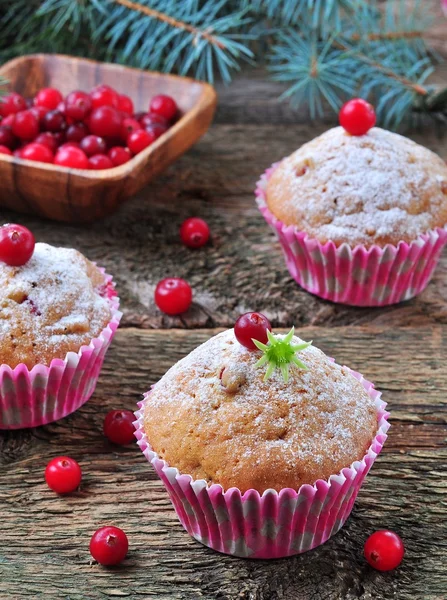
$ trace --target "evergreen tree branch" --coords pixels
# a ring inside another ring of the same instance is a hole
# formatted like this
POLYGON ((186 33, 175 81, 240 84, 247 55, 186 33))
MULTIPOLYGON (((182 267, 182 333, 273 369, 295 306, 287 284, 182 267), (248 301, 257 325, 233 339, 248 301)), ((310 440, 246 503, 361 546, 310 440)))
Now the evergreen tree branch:
POLYGON ((409 79, 398 74, 391 69, 376 61, 370 58, 361 52, 357 51, 339 40, 335 40, 334 45, 341 50, 343 50, 350 53, 364 63, 379 71, 388 77, 398 82, 403 86, 419 95, 424 96, 429 95, 429 90, 426 88, 414 82, 409 79))
POLYGON ((348 39, 354 42, 360 41, 366 39, 369 41, 381 41, 390 40, 394 41, 398 40, 402 40, 421 39, 423 36, 423 31, 416 30, 412 31, 394 31, 384 32, 370 33, 365 36, 360 35, 362 34, 355 33, 351 34, 348 39))
POLYGON ((222 50, 226 50, 226 45, 216 37, 207 31, 201 30, 187 23, 177 20, 166 14, 156 10, 129 0, 110 0, 113 2, 121 5, 131 10, 139 12, 157 20, 166 23, 175 28, 184 30, 192 34, 197 38, 200 37, 206 40, 211 44, 216 46, 222 50))

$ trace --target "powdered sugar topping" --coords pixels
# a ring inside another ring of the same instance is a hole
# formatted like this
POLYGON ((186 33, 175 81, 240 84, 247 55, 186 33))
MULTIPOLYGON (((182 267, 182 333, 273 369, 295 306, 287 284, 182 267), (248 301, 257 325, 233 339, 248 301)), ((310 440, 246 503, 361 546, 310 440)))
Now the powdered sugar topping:
MULTIPOLYGON (((308 371, 291 367, 289 383, 285 384, 280 371, 276 371, 267 382, 262 381, 266 367, 257 369, 253 366, 261 356, 260 352, 248 350, 238 343, 231 329, 210 339, 172 367, 155 386, 148 398, 145 415, 148 420, 157 418, 159 408, 169 407, 172 415, 171 431, 186 418, 194 420, 197 435, 211 446, 215 442, 207 437, 207 431, 218 430, 228 449, 252 466, 266 459, 264 454, 273 457, 280 451, 283 461, 293 469, 301 462, 323 467, 330 456, 331 461, 343 460, 346 455, 358 456, 359 444, 368 447, 377 427, 377 418, 374 403, 358 381, 350 374, 348 369, 334 363, 318 349, 312 346, 299 353, 299 358, 307 365, 308 371), (234 370, 237 377, 243 371, 242 383, 235 393, 227 393, 221 382, 222 369, 234 370)), ((304 341, 295 336, 293 343, 298 344, 304 341)))
POLYGON ((447 167, 439 157, 427 149, 400 135, 374 127, 364 136, 351 136, 338 126, 306 144, 282 162, 272 175, 267 187, 267 203, 272 213, 287 224, 293 224, 323 242, 331 240, 338 244, 345 242, 349 244, 396 243, 401 240, 410 241, 429 230, 447 224, 447 167))
POLYGON ((79 253, 73 249, 57 248, 39 242, 30 261, 22 267, 11 267, 0 263, 0 333, 2 344, 0 355, 0 362, 13 365, 18 362, 32 363, 35 359, 42 362, 60 347, 76 350, 87 341, 98 335, 110 318, 111 314, 109 300, 101 295, 101 287, 105 282, 103 274, 79 253))

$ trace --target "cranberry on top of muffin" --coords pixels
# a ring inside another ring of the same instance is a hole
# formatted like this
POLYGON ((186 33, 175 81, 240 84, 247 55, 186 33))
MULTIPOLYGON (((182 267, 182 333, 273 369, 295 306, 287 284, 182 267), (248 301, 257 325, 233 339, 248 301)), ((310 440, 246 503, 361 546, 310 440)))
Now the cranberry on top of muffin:
POLYGON ((23 266, 10 266, 0 261, 0 364, 5 364, 13 368, 22 362, 30 369, 37 364, 49 365, 53 358, 64 359, 68 351, 78 352, 81 346, 87 344, 101 333, 111 318, 110 302, 105 296, 106 278, 96 266, 74 249, 58 248, 38 242, 30 259, 23 266))
MULTIPOLYGON (((171 368, 149 393, 145 403, 143 427, 152 449, 171 466, 197 479, 220 484, 226 489, 237 486, 242 492, 254 488, 261 493, 267 489, 298 488, 303 484, 314 484, 317 479, 324 479, 363 458, 378 428, 376 405, 361 384, 347 369, 331 361, 323 352, 290 333, 288 337, 276 335, 274 339, 296 349, 292 353, 298 360, 293 362, 292 355, 285 358, 289 368, 287 374, 283 368, 284 347, 271 352, 248 349, 237 341, 234 330, 230 329, 215 336, 197 348, 171 368)), ((272 335, 269 331, 266 347, 272 349, 272 335)))
POLYGON ((345 242, 352 247, 361 244, 366 246, 391 244, 396 245, 401 241, 411 242, 426 231, 447 225, 447 167, 444 161, 433 152, 398 134, 374 127, 364 135, 350 135, 343 127, 336 127, 305 144, 278 165, 267 182, 266 201, 272 214, 287 225, 293 225, 322 243, 332 240, 337 247, 345 242))

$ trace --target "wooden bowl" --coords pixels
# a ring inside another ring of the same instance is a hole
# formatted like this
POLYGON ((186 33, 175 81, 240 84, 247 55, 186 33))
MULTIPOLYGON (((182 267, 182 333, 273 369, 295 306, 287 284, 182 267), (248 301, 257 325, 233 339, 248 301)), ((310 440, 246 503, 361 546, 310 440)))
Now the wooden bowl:
POLYGON ((190 147, 205 133, 211 122, 216 104, 216 93, 210 85, 187 78, 168 75, 60 55, 37 54, 20 57, 9 62, 0 68, 0 75, 8 80, 8 88, 27 97, 33 97, 40 88, 51 86, 57 87, 64 95, 75 89, 89 90, 97 84, 109 84, 132 98, 136 111, 147 111, 150 98, 157 94, 169 94, 177 101, 182 117, 164 134, 150 146, 123 165, 103 171, 94 171, 73 169, 21 159, 0 154, 0 206, 57 220, 71 222, 85 222, 100 218, 113 212, 119 204, 136 193, 190 147))

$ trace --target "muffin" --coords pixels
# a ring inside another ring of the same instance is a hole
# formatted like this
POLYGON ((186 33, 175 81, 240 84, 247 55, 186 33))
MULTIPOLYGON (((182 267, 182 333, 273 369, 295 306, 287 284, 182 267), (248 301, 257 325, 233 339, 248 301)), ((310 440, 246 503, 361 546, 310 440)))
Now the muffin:
POLYGON ((279 236, 291 274, 302 287, 326 299, 349 304, 369 306, 390 304, 413 297, 426 287, 447 237, 445 227, 447 223, 447 167, 444 161, 431 151, 400 135, 378 128, 372 128, 365 135, 353 136, 341 127, 336 127, 306 144, 268 171, 257 185, 258 204, 265 218, 279 236))
MULTIPOLYGON (((279 557, 302 552, 321 544, 340 528, 348 516, 361 483, 386 438, 386 414, 378 392, 359 375, 335 363, 313 345, 303 349, 298 356, 305 367, 301 369, 291 363, 287 382, 278 368, 266 379, 261 351, 251 351, 239 344, 232 329, 216 335, 173 366, 146 396, 137 415, 139 444, 167 487, 181 522, 192 536, 218 551, 255 558, 279 557)), ((295 348, 305 347, 303 341, 289 334, 287 339, 283 335, 271 336, 267 348, 278 341, 295 348)))
POLYGON ((104 356, 119 323, 118 300, 110 277, 74 249, 58 248, 37 242, 31 259, 22 266, 11 266, 0 262, 0 428, 18 428, 35 426, 61 418, 76 409, 88 399, 94 390, 104 356))

